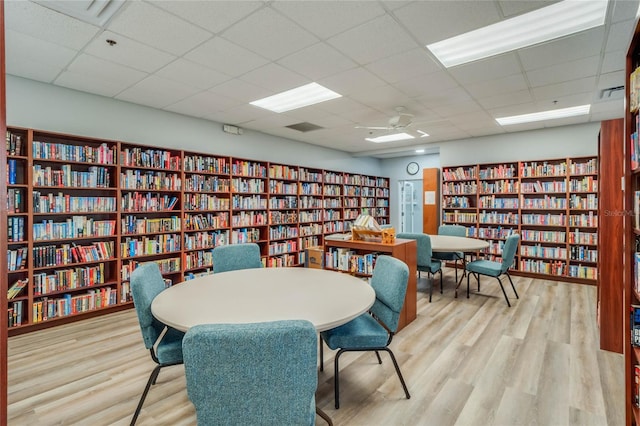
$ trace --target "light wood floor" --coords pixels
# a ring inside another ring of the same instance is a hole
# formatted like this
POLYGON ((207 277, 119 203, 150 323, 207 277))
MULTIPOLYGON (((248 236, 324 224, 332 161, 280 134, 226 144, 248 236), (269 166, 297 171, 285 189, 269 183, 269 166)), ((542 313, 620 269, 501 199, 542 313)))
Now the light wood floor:
MULTIPOLYGON (((424 278, 419 281, 418 318, 396 336, 391 346, 397 357, 412 396, 410 400, 405 399, 391 362, 383 352, 383 365, 378 365, 373 354, 348 353, 341 357, 341 409, 333 409, 333 353, 325 347, 325 371, 319 373, 317 404, 340 425, 624 425, 624 363, 622 355, 599 350, 595 317, 596 287, 514 277, 520 298, 508 309, 496 281, 484 280, 481 294, 453 299, 453 271, 448 269, 445 274, 445 294, 434 293, 433 303, 428 302, 424 278)), ((9 342, 9 425, 123 425, 128 424, 150 372, 154 365, 142 343, 135 312, 131 310, 11 338, 9 342)), ((183 366, 163 368, 156 385, 152 387, 138 421, 139 425, 195 425, 195 412, 186 395, 183 366)), ((318 418, 315 424, 325 424, 318 418)))

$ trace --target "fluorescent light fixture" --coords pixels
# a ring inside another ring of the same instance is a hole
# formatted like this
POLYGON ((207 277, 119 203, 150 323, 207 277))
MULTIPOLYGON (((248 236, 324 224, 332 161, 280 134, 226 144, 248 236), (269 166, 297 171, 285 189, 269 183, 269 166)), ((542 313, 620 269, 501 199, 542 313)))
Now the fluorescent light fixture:
POLYGON ((280 93, 275 95, 251 102, 250 104, 275 112, 279 113, 315 104, 340 97, 343 96, 326 88, 314 82, 309 84, 280 93))
POLYGON ((420 138, 427 137, 429 136, 429 134, 420 130, 417 130, 417 132, 421 134, 420 138))
POLYGON ((421 154, 425 152, 425 149, 416 149, 415 152, 419 154, 421 154))
POLYGON ((507 117, 497 118, 495 119, 501 126, 547 120, 570 117, 575 116, 588 114, 590 111, 590 104, 553 110, 507 117))
POLYGON ((551 40, 603 25, 605 20, 608 0, 591 0, 587 1, 565 0, 543 8, 441 41, 426 46, 446 68, 489 57, 551 40))
POLYGON ((399 133, 381 136, 373 138, 365 138, 365 140, 376 143, 380 143, 412 139, 415 137, 411 135, 403 132, 404 133, 399 133))

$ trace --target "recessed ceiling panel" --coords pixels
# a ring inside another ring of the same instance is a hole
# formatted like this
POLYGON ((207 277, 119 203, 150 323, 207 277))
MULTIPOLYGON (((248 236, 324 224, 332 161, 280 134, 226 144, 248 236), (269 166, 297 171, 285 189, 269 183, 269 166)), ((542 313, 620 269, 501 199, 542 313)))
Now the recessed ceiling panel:
POLYGON ((268 63, 267 59, 233 43, 221 37, 216 37, 199 46, 184 56, 185 58, 228 75, 233 76, 241 75, 251 70, 268 63))
POLYGON ((285 57, 278 61, 279 64, 291 70, 307 77, 314 81, 329 76, 354 68, 358 66, 355 62, 326 43, 322 42, 313 45, 285 57))
POLYGON ((182 58, 179 58, 157 71, 157 75, 185 84, 191 85, 200 89, 205 90, 230 79, 232 77, 220 72, 196 63, 182 58))

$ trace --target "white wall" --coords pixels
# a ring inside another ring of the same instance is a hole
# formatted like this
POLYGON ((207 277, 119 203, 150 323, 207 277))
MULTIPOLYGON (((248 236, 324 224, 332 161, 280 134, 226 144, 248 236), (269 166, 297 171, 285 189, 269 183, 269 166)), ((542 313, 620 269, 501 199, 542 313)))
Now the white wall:
POLYGON ((312 145, 245 129, 244 135, 233 135, 223 132, 221 124, 113 99, 8 75, 6 79, 7 93, 7 122, 9 126, 32 128, 40 130, 121 141, 131 143, 170 148, 288 164, 381 176, 379 159, 352 156, 348 153, 312 145))
POLYGON ((460 165, 548 159, 597 155, 597 145, 600 122, 527 131, 496 135, 446 142, 442 143, 440 147, 440 159, 442 167, 460 165))

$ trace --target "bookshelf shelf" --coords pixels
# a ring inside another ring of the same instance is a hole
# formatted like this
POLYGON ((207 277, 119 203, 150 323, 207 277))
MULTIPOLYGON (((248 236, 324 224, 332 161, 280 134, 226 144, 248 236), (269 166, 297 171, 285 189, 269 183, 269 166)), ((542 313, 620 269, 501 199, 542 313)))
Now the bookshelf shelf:
POLYGON ((471 165, 443 168, 442 199, 442 223, 460 224, 467 228, 467 235, 492 240, 490 255, 499 260, 505 236, 513 232, 521 233, 522 241, 516 259, 516 273, 542 277, 549 275, 566 281, 595 283, 596 272, 595 263, 570 258, 572 247, 586 244, 585 238, 594 239, 597 232, 597 157, 581 157, 537 161, 471 165))

